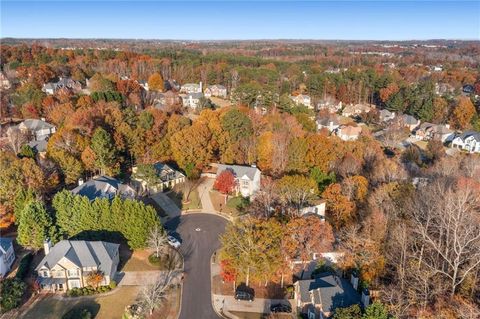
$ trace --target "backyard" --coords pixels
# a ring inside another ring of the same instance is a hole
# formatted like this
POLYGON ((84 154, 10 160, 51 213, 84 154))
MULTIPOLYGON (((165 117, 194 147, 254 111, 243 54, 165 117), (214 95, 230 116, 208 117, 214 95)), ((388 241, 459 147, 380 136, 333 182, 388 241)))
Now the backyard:
POLYGON ((194 186, 189 195, 188 202, 186 199, 186 194, 188 193, 189 187, 186 183, 182 183, 177 185, 170 191, 165 194, 182 210, 201 209, 202 207, 200 197, 196 186, 194 186))

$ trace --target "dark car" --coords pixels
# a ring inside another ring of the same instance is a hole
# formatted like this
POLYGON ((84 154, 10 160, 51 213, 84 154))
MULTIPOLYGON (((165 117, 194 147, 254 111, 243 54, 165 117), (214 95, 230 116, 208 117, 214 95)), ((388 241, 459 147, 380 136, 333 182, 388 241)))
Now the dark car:
POLYGON ((270 309, 272 313, 291 313, 292 311, 292 310, 290 305, 282 304, 274 304, 276 305, 271 305, 270 309))
POLYGON ((238 302, 239 300, 252 302, 254 299, 253 293, 252 295, 251 293, 244 291, 236 291, 235 296, 235 298, 238 302))

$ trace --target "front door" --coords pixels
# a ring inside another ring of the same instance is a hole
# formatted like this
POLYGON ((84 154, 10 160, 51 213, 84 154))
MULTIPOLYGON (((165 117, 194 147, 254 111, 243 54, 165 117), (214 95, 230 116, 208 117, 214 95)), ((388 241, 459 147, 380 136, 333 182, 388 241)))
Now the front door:
POLYGON ((73 280, 69 280, 69 287, 70 289, 75 288, 81 288, 81 284, 79 279, 75 279, 73 280))

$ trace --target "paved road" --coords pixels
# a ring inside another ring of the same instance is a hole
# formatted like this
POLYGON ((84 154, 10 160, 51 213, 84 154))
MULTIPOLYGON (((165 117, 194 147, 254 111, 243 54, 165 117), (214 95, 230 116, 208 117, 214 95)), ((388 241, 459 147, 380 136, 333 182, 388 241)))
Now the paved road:
POLYGON ((179 252, 184 256, 184 262, 186 275, 183 286, 181 311, 179 319, 206 319, 219 318, 212 307, 211 290, 210 261, 211 256, 215 250, 219 248, 219 235, 224 232, 227 221, 221 217, 212 214, 194 213, 193 214, 183 215, 170 220, 165 225, 168 229, 176 233, 176 237, 180 238, 182 244, 179 252))
POLYGON ((161 192, 157 192, 159 193, 152 194, 151 197, 162 209, 168 216, 169 218, 173 218, 177 217, 181 215, 181 211, 179 207, 165 194, 161 192))

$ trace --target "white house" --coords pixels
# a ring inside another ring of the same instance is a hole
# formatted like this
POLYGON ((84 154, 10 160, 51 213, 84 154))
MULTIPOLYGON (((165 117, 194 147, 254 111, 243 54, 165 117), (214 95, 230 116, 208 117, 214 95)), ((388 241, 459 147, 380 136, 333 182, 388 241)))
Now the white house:
POLYGON ((452 141, 451 147, 461 149, 466 151, 470 153, 480 153, 480 132, 470 131, 461 134, 455 137, 452 141))
POLYGON ((358 115, 363 113, 367 113, 374 108, 375 108, 374 105, 360 104, 352 104, 345 106, 345 107, 342 111, 342 115, 346 117, 349 117, 358 115))
POLYGON ((379 120, 382 122, 387 122, 394 119, 395 117, 395 112, 390 112, 389 110, 383 109, 379 111, 379 120))
POLYGON ((44 92, 51 95, 53 94, 60 89, 68 89, 77 92, 81 91, 82 87, 81 83, 70 78, 68 78, 60 77, 58 82, 50 82, 43 85, 42 90, 44 92))
POLYGON ((345 125, 341 125, 335 132, 336 135, 341 139, 345 141, 354 141, 358 139, 362 131, 362 127, 358 126, 345 125))
POLYGON ((216 176, 220 175, 224 170, 230 170, 233 174, 235 178, 236 186, 236 192, 241 194, 244 197, 249 197, 253 196, 260 189, 261 183, 261 171, 256 167, 248 166, 232 165, 218 164, 216 176))
POLYGON ((454 131, 450 130, 450 127, 447 123, 446 125, 427 123, 429 122, 424 122, 417 128, 414 135, 416 139, 423 140, 428 141, 426 140, 436 139, 442 142, 447 142, 452 140, 454 136, 454 131))
POLYGON ((325 200, 318 200, 310 205, 302 208, 300 211, 300 216, 313 215, 320 217, 320 219, 325 220, 326 202, 325 200))
POLYGON ((327 110, 331 113, 335 113, 341 110, 342 108, 342 102, 335 99, 335 98, 328 96, 318 102, 317 105, 317 109, 320 110, 327 110))
POLYGON ((340 125, 338 118, 335 114, 329 114, 328 116, 322 117, 317 118, 316 122, 317 128, 317 130, 320 130, 324 128, 328 130, 330 133, 338 129, 340 125))
POLYGON ((201 103, 201 99, 203 98, 203 93, 188 93, 187 95, 183 96, 182 97, 183 106, 188 108, 192 108, 195 109, 199 107, 201 103))
POLYGON ((138 167, 132 167, 132 182, 137 185, 137 188, 141 191, 152 191, 157 192, 165 190, 163 189, 171 188, 180 183, 185 182, 185 175, 179 171, 172 168, 168 165, 163 163, 158 162, 152 165, 155 171, 157 181, 149 185, 149 183, 145 180, 145 176, 138 172, 138 167))
POLYGON ((304 105, 311 109, 313 109, 313 105, 311 104, 311 100, 310 96, 302 94, 301 94, 294 96, 290 96, 290 99, 297 105, 304 105))
POLYGON ((3 89, 9 89, 11 86, 11 84, 9 80, 3 72, 0 72, 0 88, 3 89))
POLYGON ((208 86, 205 90, 205 97, 209 98, 213 96, 216 97, 224 98, 224 100, 227 96, 227 90, 225 86, 221 85, 210 85, 212 86, 208 86))
POLYGON ((22 133, 28 136, 29 140, 33 140, 37 141, 46 140, 52 134, 56 132, 55 126, 51 124, 46 122, 42 119, 41 120, 37 119, 27 119, 20 123, 18 127, 22 133))
POLYGON ((15 259, 15 254, 13 244, 13 239, 9 238, 0 237, 0 278, 5 277, 5 276, 11 269, 11 267, 15 259))
POLYGON ((93 272, 102 272, 103 279, 100 285, 109 285, 112 280, 114 280, 119 262, 119 245, 112 243, 100 241, 66 240, 62 240, 52 247, 50 241, 44 242, 45 256, 35 269, 38 274, 38 282, 42 289, 49 290, 53 292, 60 291, 66 291, 73 288, 80 288, 88 286, 88 276, 93 272))
POLYGON ((183 93, 189 94, 190 93, 202 93, 203 89, 202 86, 202 82, 199 83, 201 84, 191 83, 187 83, 181 86, 180 92, 183 93))

